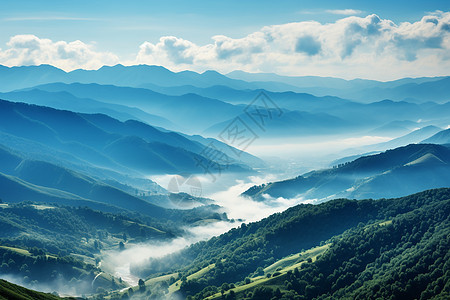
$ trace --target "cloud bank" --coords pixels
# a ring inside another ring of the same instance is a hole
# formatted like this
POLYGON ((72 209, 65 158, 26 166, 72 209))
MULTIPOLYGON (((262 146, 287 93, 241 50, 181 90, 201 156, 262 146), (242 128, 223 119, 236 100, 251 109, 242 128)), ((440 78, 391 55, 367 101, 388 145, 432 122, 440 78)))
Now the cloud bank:
POLYGON ((104 65, 111 65, 119 63, 119 58, 111 52, 102 52, 96 51, 93 45, 86 44, 78 40, 70 42, 62 41, 58 41, 54 42, 49 39, 43 39, 33 35, 17 35, 10 38, 7 44, 8 48, 6 50, 0 49, 0 64, 8 66, 35 65, 46 64, 50 64, 68 71, 80 68, 89 69, 97 69, 104 65))
POLYGON ((288 75, 313 75, 352 78, 358 77, 385 80, 403 77, 448 75, 450 67, 450 13, 438 11, 427 15, 413 23, 406 22, 398 24, 373 14, 365 17, 353 16, 362 12, 347 9, 330 13, 350 16, 325 24, 314 21, 295 22, 286 24, 266 26, 257 31, 240 38, 233 38, 222 35, 213 36, 211 43, 200 45, 181 37, 171 36, 163 36, 157 41, 144 41, 139 47, 134 59, 123 61, 112 53, 96 51, 94 46, 78 41, 68 42, 60 41, 56 42, 31 35, 19 35, 11 38, 5 50, 0 49, 0 63, 6 65, 19 65, 48 63, 67 70, 78 68, 94 69, 102 65, 109 65, 117 63, 128 64, 152 64, 161 65, 176 71, 187 70, 202 71, 212 69, 225 73, 237 69, 252 72, 272 72, 288 75))

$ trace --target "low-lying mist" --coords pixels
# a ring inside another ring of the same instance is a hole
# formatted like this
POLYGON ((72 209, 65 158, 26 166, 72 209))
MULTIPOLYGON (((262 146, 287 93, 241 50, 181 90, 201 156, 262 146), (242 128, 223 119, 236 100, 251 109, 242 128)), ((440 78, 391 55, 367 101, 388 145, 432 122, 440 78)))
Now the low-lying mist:
MULTIPOLYGON (((252 176, 236 179, 236 175, 224 174, 217 177, 215 182, 210 181, 206 175, 196 175, 202 183, 203 192, 202 196, 213 199, 215 204, 222 206, 226 212, 231 222, 225 221, 212 222, 197 226, 185 227, 185 235, 168 242, 151 242, 132 245, 126 245, 126 250, 112 250, 103 252, 102 264, 102 268, 129 283, 135 285, 139 279, 138 275, 132 273, 132 266, 140 265, 146 263, 152 258, 160 258, 169 254, 175 253, 192 244, 219 235, 244 222, 252 222, 260 220, 274 213, 279 212, 299 203, 308 203, 312 200, 306 200, 302 198, 288 199, 280 198, 276 199, 272 198, 264 202, 259 202, 247 197, 241 196, 241 193, 254 185, 257 185, 278 179, 276 175, 258 176, 252 176)), ((164 184, 170 180, 170 175, 151 178, 164 187, 164 184)))
MULTIPOLYGON (((317 199, 306 199, 299 196, 288 199, 280 197, 274 198, 268 195, 263 195, 264 201, 256 201, 248 197, 240 196, 243 192, 255 185, 291 178, 302 174, 307 171, 327 166, 337 152, 355 145, 371 144, 385 141, 389 139, 384 137, 367 136, 358 138, 345 138, 332 140, 286 141, 282 143, 261 139, 251 146, 249 150, 258 155, 265 156, 271 155, 267 162, 267 168, 259 170, 257 175, 250 176, 239 173, 187 174, 191 176, 195 176, 202 187, 199 196, 213 199, 214 203, 223 207, 231 222, 224 221, 207 223, 199 226, 186 227, 184 235, 168 242, 151 242, 132 245, 127 245, 125 250, 111 250, 103 252, 102 268, 134 286, 138 281, 138 275, 132 273, 133 266, 144 264, 153 258, 160 258, 179 251, 192 244, 221 234, 243 223, 258 221, 272 214, 283 211, 290 207, 302 203, 314 203, 321 202, 317 199)), ((152 176, 149 178, 166 189, 175 174, 166 174, 157 176, 152 176)), ((189 192, 189 186, 180 186, 180 192, 189 192)))
POLYGON ((229 218, 242 220, 245 222, 252 222, 260 220, 270 215, 284 210, 292 206, 307 200, 300 198, 293 199, 273 198, 263 202, 261 201, 256 201, 248 197, 241 196, 241 194, 254 185, 258 185, 269 182, 279 180, 279 178, 275 175, 267 175, 265 176, 250 176, 245 179, 238 179, 227 189, 210 194, 209 197, 215 200, 215 203, 225 208, 229 218))
POLYGON ((341 156, 340 152, 350 148, 358 147, 385 142, 390 140, 394 137, 378 136, 356 136, 352 137, 346 136, 324 136, 302 137, 277 139, 275 138, 257 140, 250 147, 250 152, 255 155, 262 158, 269 157, 278 157, 296 161, 300 161, 308 167, 313 168, 321 167, 324 162, 328 160, 333 160, 341 156))
POLYGON ((102 252, 102 258, 101 265, 102 269, 109 272, 115 276, 120 278, 131 285, 137 285, 139 277, 130 271, 131 265, 138 265, 143 263, 150 258, 159 258, 172 253, 179 251, 193 243, 204 240, 227 231, 235 225, 229 222, 219 221, 203 226, 189 227, 185 228, 186 235, 169 241, 155 241, 130 245, 126 245, 125 250, 109 250, 102 252))

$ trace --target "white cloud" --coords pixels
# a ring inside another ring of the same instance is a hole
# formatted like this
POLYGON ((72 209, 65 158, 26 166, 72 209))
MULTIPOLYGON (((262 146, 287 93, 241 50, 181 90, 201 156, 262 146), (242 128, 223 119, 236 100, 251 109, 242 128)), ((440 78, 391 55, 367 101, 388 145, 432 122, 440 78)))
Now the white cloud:
POLYGON ((191 42, 183 39, 172 36, 161 37, 157 44, 153 44, 149 42, 145 42, 140 46, 140 50, 138 54, 137 61, 152 64, 161 64, 161 62, 174 63, 178 65, 193 64, 194 55, 198 52, 198 46, 191 42))
MULTIPOLYGON (((122 60, 112 53, 96 51, 94 46, 78 41, 69 42, 61 41, 56 42, 31 35, 20 35, 12 37, 4 50, 0 50, 0 64, 9 65, 39 64, 48 63, 67 70, 78 68, 94 69, 105 64, 150 64, 161 65, 176 71, 189 69, 200 72, 211 69, 224 73, 238 69, 251 72, 271 72, 287 75, 307 75, 332 76, 346 78, 365 78, 386 80, 407 77, 449 75, 450 63, 450 12, 435 11, 412 23, 406 22, 398 24, 375 15, 369 15, 365 17, 349 16, 330 23, 308 21, 266 26, 257 31, 240 38, 233 38, 222 35, 213 36, 210 43, 200 45, 181 37, 171 36, 163 36, 156 42, 146 41, 142 43, 134 59, 122 60)), ((350 13, 351 9, 341 11, 350 13)))
POLYGON ((327 13, 339 15, 354 15, 361 14, 362 12, 361 10, 349 9, 337 9, 335 10, 326 10, 327 13))
POLYGON ((198 67, 204 70, 209 69, 221 69, 221 66, 226 66, 238 68, 244 64, 250 63, 255 55, 264 51, 264 46, 268 43, 262 32, 257 32, 240 39, 233 39, 222 35, 212 36, 214 43, 201 46, 197 45, 193 42, 172 36, 167 36, 161 37, 158 43, 154 44, 149 42, 145 42, 140 46, 140 50, 137 56, 136 63, 155 64, 161 64, 177 70, 197 68, 198 67))
POLYGON ((34 35, 17 35, 10 38, 7 44, 8 48, 5 50, 0 49, 0 64, 9 66, 49 64, 56 66, 67 71, 79 68, 92 69, 96 69, 104 65, 112 65, 119 63, 119 58, 115 55, 109 52, 99 52, 95 50, 94 46, 86 44, 78 40, 70 42, 62 41, 58 41, 54 42, 49 39, 42 39, 34 35))
MULTIPOLYGON (((324 24, 312 21, 266 26, 244 37, 236 39, 221 35, 212 37, 213 43, 201 45, 175 37, 162 37, 156 45, 149 42, 142 43, 137 63, 160 63, 174 70, 190 69, 200 71, 211 69, 227 72, 237 69, 253 72, 273 72, 290 75, 309 75, 332 76, 347 78, 359 77, 386 80, 403 77, 447 75, 450 68, 450 13, 436 12, 423 17, 417 22, 396 24, 390 20, 382 19, 376 15, 369 15, 365 17, 350 16, 331 23, 324 24)), ((358 13, 352 10, 343 10, 343 13, 358 13)))

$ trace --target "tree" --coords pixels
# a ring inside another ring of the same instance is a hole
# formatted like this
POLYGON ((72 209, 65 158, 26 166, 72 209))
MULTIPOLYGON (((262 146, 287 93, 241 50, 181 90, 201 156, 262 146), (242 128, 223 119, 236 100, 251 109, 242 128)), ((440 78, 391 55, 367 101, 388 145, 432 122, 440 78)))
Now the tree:
POLYGON ((264 271, 262 267, 258 267, 255 273, 256 273, 256 275, 260 276, 264 275, 264 271))
POLYGON ((280 288, 277 288, 274 294, 275 297, 277 298, 281 298, 282 294, 280 288))
POLYGON ((234 291, 232 290, 231 289, 229 293, 226 298, 227 299, 232 300, 236 299, 236 295, 234 291))
POLYGON ((252 299, 264 300, 265 299, 269 300, 273 297, 273 293, 272 289, 265 287, 257 287, 254 291, 252 299))
POLYGON ((139 290, 142 294, 146 289, 145 282, 141 279, 140 278, 138 282, 139 290))
POLYGON ((119 244, 119 250, 121 251, 125 250, 125 246, 123 242, 121 241, 119 244))

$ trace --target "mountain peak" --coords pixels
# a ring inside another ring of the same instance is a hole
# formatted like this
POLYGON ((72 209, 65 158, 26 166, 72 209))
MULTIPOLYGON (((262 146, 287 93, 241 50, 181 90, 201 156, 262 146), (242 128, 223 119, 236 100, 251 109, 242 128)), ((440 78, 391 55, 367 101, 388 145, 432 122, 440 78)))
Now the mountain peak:
POLYGON ((404 165, 406 166, 425 165, 438 165, 447 164, 435 155, 431 153, 428 153, 413 161, 406 164, 404 165))

